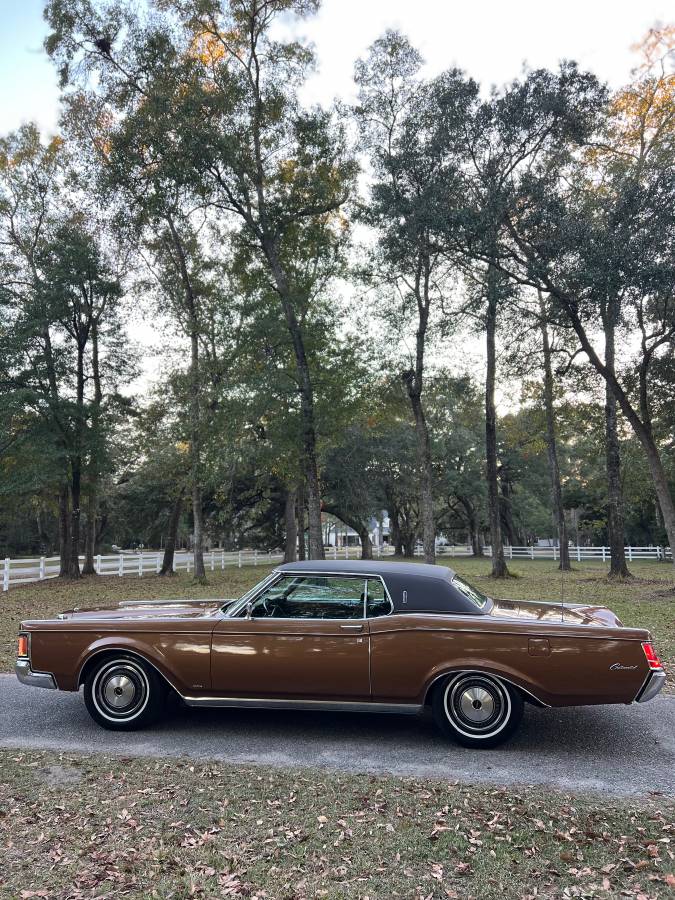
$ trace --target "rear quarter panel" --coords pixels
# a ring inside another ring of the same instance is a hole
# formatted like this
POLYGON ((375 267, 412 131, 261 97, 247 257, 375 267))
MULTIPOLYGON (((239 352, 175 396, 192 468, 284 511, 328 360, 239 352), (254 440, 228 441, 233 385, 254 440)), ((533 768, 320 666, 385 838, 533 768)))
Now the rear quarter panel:
POLYGON ((648 633, 640 630, 585 626, 543 626, 539 623, 496 621, 487 616, 392 615, 371 621, 371 680, 373 697, 375 701, 423 703, 430 684, 445 672, 470 669, 491 672, 510 680, 547 705, 558 706, 632 702, 649 672, 640 641, 648 639, 648 633), (549 655, 539 655, 542 639, 550 649, 549 655), (623 667, 611 669, 617 663, 623 667))

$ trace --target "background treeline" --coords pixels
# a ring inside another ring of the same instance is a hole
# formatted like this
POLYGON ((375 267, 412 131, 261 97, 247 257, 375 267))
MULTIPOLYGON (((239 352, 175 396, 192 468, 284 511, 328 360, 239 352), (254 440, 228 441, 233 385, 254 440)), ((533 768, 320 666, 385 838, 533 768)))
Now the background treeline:
POLYGON ((626 576, 623 543, 670 545, 675 560, 675 73, 675 27, 656 27, 639 43, 631 83, 614 92, 570 61, 553 71, 537 69, 490 93, 457 68, 426 78, 419 55, 402 34, 386 32, 355 67, 356 104, 322 108, 303 105, 299 97, 314 60, 310 46, 280 37, 280 25, 315 12, 319 0, 156 0, 144 10, 126 0, 48 0, 46 48, 60 72, 63 111, 59 136, 46 138, 30 125, 0 139, 0 555, 60 553, 62 576, 93 572, 94 555, 116 544, 166 545, 165 572, 175 545, 191 546, 199 579, 204 579, 204 546, 286 547, 286 555, 324 556, 323 511, 359 533, 364 555, 370 554, 369 523, 387 510, 397 551, 410 554, 421 540, 427 561, 434 561, 437 535, 492 548, 493 575, 508 574, 502 546, 555 536, 565 568, 567 541, 610 544, 612 575, 626 576), (162 362, 155 376, 137 379, 150 328, 162 362), (144 320, 144 343, 133 335, 144 320))

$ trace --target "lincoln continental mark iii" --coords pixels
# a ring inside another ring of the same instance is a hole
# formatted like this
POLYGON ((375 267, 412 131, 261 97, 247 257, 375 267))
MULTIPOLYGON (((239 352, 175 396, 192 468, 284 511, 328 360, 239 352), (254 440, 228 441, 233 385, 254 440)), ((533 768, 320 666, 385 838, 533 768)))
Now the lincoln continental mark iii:
POLYGON ((490 599, 447 567, 380 561, 310 561, 282 565, 239 600, 126 601, 110 609, 72 609, 52 619, 23 621, 18 641, 17 676, 25 684, 71 691, 82 689, 90 715, 104 728, 122 730, 145 728, 161 714, 168 694, 173 691, 189 706, 285 708, 407 713, 416 714, 429 707, 440 730, 466 747, 491 747, 505 741, 520 724, 525 701, 542 707, 643 702, 654 698, 665 682, 665 673, 646 630, 624 627, 611 611, 601 606, 490 599))

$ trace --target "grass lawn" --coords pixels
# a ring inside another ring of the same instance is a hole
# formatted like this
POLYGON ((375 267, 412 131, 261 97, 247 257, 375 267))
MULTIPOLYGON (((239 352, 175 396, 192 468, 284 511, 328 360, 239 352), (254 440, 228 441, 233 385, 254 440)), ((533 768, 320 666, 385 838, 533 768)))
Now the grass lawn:
MULTIPOLYGON (((16 633, 21 619, 47 617, 71 607, 114 603, 126 599, 237 597, 268 573, 269 567, 228 568, 208 573, 209 585, 195 585, 189 575, 182 573, 166 579, 151 575, 141 577, 93 576, 74 583, 53 580, 12 588, 0 596, 0 671, 10 671, 14 663, 16 633)), ((635 577, 626 583, 607 582, 606 567, 600 563, 584 562, 576 565, 574 572, 565 575, 564 594, 565 601, 599 603, 613 609, 626 625, 645 627, 652 631, 669 675, 670 688, 675 691, 675 572, 669 564, 653 562, 634 563, 630 566, 635 577)), ((494 581, 489 575, 489 561, 466 558, 444 560, 488 594, 516 599, 535 599, 560 600, 561 588, 560 573, 552 561, 513 561, 508 565, 515 578, 494 581)))
POLYGON ((609 897, 658 898, 675 895, 675 801, 654 794, 638 804, 589 796, 581 798, 529 789, 508 790, 417 779, 257 769, 191 762, 1 751, 0 756, 0 898, 158 897, 242 897, 296 900, 303 898, 470 898, 609 897))

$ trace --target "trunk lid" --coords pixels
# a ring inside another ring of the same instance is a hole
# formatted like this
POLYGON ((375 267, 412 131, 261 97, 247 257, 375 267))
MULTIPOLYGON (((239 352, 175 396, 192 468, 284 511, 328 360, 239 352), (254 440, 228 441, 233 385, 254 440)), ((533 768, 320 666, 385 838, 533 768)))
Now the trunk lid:
POLYGON ((606 627, 623 627, 622 623, 612 611, 602 606, 580 604, 558 603, 543 601, 518 601, 502 599, 494 599, 491 615, 501 619, 516 619, 521 621, 544 622, 551 624, 567 624, 606 627))

